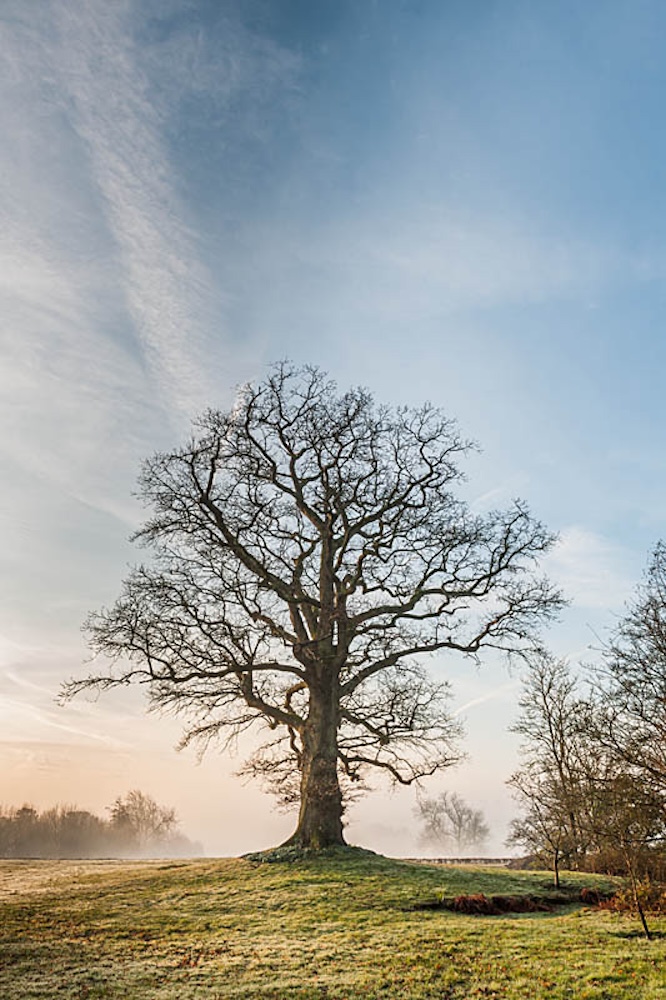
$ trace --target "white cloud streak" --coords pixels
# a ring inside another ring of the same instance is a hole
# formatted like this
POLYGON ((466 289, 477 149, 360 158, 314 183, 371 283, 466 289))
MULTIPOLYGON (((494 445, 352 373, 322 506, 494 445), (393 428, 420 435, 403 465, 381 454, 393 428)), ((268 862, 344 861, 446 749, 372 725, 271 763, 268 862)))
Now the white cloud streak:
POLYGON ((4 485, 0 524, 4 552, 15 544, 16 526, 51 529, 54 500, 65 494, 131 521, 133 506, 115 496, 109 475, 114 470, 123 497, 135 475, 136 456, 144 450, 140 443, 156 422, 139 353, 132 343, 131 327, 123 300, 124 268, 100 206, 99 190, 81 141, 67 120, 71 105, 63 86, 64 59, 54 21, 54 5, 43 5, 38 19, 23 5, 8 4, 0 12, 0 120, 5 138, 0 148, 0 420, 3 430, 0 454, 0 472, 4 485), (123 482, 117 471, 129 463, 131 479, 123 482))
POLYGON ((128 32, 128 5, 91 2, 81 5, 58 1, 54 8, 59 37, 58 49, 53 51, 55 65, 71 104, 71 121, 87 149, 94 179, 103 198, 104 209, 117 244, 124 277, 124 293, 128 309, 144 348, 149 365, 170 398, 185 412, 200 406, 201 390, 207 379, 199 363, 201 303, 208 296, 209 278, 198 259, 195 238, 185 223, 183 208, 178 202, 160 129, 160 111, 148 97, 148 86, 128 32))
POLYGON ((506 696, 511 693, 515 693, 520 686, 518 681, 511 681, 492 689, 486 693, 469 700, 452 712, 452 716, 456 718, 472 709, 490 702, 500 700, 506 700, 506 696))

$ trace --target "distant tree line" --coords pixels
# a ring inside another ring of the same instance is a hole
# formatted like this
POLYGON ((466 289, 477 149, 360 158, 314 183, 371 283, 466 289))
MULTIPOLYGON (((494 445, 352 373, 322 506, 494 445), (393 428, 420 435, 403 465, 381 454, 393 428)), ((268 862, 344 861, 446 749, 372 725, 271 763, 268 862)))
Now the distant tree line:
POLYGON ((523 739, 521 766, 509 781, 524 812, 512 825, 510 842, 524 847, 539 861, 551 866, 558 884, 560 867, 611 872, 627 876, 645 933, 649 936, 642 903, 651 883, 666 881, 666 546, 660 542, 655 551, 645 580, 603 651, 601 665, 593 670, 573 672, 568 664, 543 654, 534 659, 526 676, 520 715, 514 729, 523 739))
POLYGON ((116 857, 191 856, 203 853, 201 845, 191 841, 179 830, 175 810, 160 805, 140 790, 132 790, 123 797, 118 797, 107 810, 108 817, 103 818, 74 806, 60 805, 40 812, 27 803, 18 808, 0 808, 0 857, 58 859, 116 857))

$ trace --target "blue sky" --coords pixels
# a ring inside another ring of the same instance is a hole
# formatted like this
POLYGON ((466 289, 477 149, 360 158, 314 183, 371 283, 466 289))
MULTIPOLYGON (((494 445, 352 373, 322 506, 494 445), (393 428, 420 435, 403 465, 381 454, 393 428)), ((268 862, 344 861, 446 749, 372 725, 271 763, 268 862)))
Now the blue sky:
MULTIPOLYGON (((254 0, 46 0, 38 5, 6 0, 0 12, 0 480, 0 719, 0 802, 65 800, 98 809, 134 785, 177 807, 188 831, 222 853, 271 843, 291 822, 271 814, 271 802, 233 778, 234 762, 175 755, 177 723, 145 716, 133 692, 58 709, 52 701, 62 679, 82 669, 85 650, 78 629, 87 611, 111 601, 134 554, 126 540, 141 516, 132 495, 140 458, 185 437, 190 417, 210 404, 229 405, 235 384, 261 376, 278 357, 319 364, 342 384, 365 384, 388 403, 432 401, 446 409, 484 449, 469 461, 468 496, 479 509, 522 496, 561 539, 546 568, 571 596, 572 606, 547 638, 558 654, 582 657, 622 610, 655 542, 666 533, 664 503, 666 204, 664 126, 666 10, 661 2, 501 2, 254 0), (237 821, 231 828, 220 802, 234 802, 237 821)), ((480 672, 447 660, 433 667, 454 679, 457 706, 467 718, 469 763, 431 788, 456 787, 489 814, 499 846, 512 807, 502 783, 515 763, 515 745, 505 731, 514 711, 518 680, 490 662, 480 672)), ((353 813, 350 835, 372 847, 403 854, 415 850, 410 798, 379 790, 353 813)))

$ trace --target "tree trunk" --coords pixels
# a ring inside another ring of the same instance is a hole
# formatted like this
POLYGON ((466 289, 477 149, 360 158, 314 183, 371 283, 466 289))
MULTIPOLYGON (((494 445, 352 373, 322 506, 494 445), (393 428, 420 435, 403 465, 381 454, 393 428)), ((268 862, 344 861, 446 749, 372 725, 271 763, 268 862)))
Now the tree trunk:
POLYGON ((648 926, 644 910, 640 898, 638 882, 631 858, 630 859, 625 851, 625 859, 630 880, 635 907, 643 929, 644 934, 647 940, 652 941, 652 935, 648 926))
POLYGON ((338 714, 337 680, 326 684, 310 687, 310 704, 307 722, 302 734, 301 789, 300 811, 297 829, 286 843, 313 849, 345 844, 342 819, 343 807, 337 768, 337 738, 338 714))

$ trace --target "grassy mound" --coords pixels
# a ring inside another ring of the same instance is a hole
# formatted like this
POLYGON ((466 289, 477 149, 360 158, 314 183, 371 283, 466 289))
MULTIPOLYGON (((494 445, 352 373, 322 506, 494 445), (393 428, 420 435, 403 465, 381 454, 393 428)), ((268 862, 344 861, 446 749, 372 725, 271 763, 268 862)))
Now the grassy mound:
MULTIPOLYGON (((261 855, 243 859, 154 862, 0 862, 0 995, 5 1000, 53 998, 97 1000, 321 1000, 464 1000, 481 997, 528 1000, 657 1000, 665 994, 666 920, 654 922, 658 937, 650 945, 642 940, 633 917, 574 904, 552 912, 524 912, 481 918, 442 909, 416 909, 416 903, 463 896, 524 897, 544 895, 551 883, 546 874, 483 868, 447 868, 391 860, 361 850, 334 850, 296 858, 261 855)), ((604 881, 567 874, 564 885, 574 893, 585 885, 606 888, 604 881)))
POLYGON ((369 850, 349 845, 335 846, 316 850, 288 844, 258 852, 253 852, 243 855, 241 859, 261 864, 272 863, 301 864, 305 862, 353 864, 355 862, 362 864, 382 857, 369 850))

